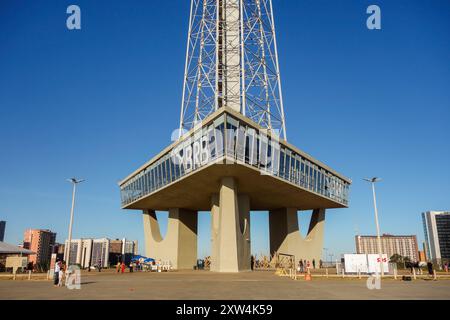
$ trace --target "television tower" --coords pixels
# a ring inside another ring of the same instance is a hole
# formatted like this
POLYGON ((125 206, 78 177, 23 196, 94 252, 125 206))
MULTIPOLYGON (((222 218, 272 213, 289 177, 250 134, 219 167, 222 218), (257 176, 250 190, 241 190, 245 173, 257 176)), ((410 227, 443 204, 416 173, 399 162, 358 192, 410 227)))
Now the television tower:
POLYGON ((145 239, 146 256, 168 262, 174 269, 192 269, 198 259, 198 211, 209 211, 211 215, 211 249, 210 270, 217 272, 238 272, 251 270, 251 258, 250 211, 269 211, 270 253, 318 262, 322 257, 325 211, 329 208, 347 208, 351 180, 286 141, 286 130, 272 6, 272 0, 191 0, 190 15, 182 102, 181 109, 179 138, 120 182, 122 209, 142 210, 145 239), (312 210, 308 233, 303 237, 299 231, 298 211, 312 210), (161 233, 156 211, 169 211, 169 218, 165 238, 161 233))
POLYGON ((180 135, 183 130, 189 130, 219 108, 226 106, 244 115, 262 127, 286 140, 286 131, 276 39, 272 5, 272 0, 192 0, 191 4, 183 92, 180 120, 180 135))

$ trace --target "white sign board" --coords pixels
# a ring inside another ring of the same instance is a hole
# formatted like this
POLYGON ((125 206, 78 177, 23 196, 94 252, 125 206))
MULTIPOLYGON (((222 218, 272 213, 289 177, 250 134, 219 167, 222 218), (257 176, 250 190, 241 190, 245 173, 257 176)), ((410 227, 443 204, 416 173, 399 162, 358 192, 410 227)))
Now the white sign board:
POLYGON ((18 268, 23 268, 27 267, 27 261, 28 261, 27 257, 10 256, 6 258, 6 268, 13 268, 13 270, 15 273, 18 268))
MULTIPOLYGON (((368 272, 371 273, 379 273, 381 272, 380 265, 380 258, 379 254, 369 254, 367 255, 368 265, 368 272)), ((387 258, 387 254, 382 254, 382 262, 384 274, 389 272, 389 259, 387 258)))
POLYGON ((348 273, 366 273, 368 272, 367 255, 365 254, 344 254, 344 260, 345 272, 348 273))

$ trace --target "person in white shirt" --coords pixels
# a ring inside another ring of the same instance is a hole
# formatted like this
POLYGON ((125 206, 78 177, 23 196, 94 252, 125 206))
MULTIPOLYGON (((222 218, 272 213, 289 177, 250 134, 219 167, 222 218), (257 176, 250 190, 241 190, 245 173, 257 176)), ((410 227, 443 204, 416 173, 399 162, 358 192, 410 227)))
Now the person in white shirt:
POLYGON ((63 286, 64 272, 63 268, 60 268, 59 275, 59 279, 58 286, 61 286, 59 287, 63 286))
POLYGON ((62 262, 58 261, 55 263, 54 272, 54 286, 57 287, 59 283, 59 274, 61 270, 61 263, 62 262))

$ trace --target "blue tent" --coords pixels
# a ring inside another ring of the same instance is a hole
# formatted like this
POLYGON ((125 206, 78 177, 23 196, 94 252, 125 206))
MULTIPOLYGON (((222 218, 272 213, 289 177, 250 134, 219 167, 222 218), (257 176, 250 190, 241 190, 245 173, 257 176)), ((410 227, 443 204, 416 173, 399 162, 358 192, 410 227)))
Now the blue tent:
POLYGON ((135 255, 131 260, 133 262, 138 261, 142 258, 144 263, 154 262, 156 260, 152 258, 148 258, 144 256, 139 255, 135 255))
POLYGON ((141 258, 143 259, 147 259, 147 257, 139 255, 136 255, 132 257, 131 261, 137 261, 141 259, 141 258))

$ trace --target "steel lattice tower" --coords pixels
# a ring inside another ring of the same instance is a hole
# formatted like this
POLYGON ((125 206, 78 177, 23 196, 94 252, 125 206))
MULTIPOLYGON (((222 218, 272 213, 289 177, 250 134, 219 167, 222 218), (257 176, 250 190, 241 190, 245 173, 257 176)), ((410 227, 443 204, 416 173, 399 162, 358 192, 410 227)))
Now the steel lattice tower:
POLYGON ((191 0, 191 4, 187 48, 182 102, 180 120, 180 129, 189 130, 206 117, 223 106, 227 106, 241 113, 264 128, 286 139, 286 131, 276 39, 272 5, 272 0, 191 0))

